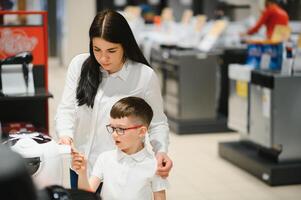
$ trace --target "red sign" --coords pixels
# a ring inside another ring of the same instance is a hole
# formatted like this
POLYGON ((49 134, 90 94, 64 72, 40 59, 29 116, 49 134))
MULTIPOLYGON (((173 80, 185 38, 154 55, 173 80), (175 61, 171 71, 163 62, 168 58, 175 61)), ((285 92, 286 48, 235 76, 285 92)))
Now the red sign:
POLYGON ((39 26, 21 26, 17 27, 0 27, 0 59, 15 55, 21 52, 28 51, 32 52, 33 56, 33 64, 35 65, 39 64, 46 65, 45 54, 45 38, 43 27, 39 26))

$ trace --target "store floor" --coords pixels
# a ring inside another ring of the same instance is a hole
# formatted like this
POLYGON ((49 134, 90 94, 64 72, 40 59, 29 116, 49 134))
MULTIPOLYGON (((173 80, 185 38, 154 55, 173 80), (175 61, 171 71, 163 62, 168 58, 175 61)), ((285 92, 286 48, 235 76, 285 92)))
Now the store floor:
MULTIPOLYGON (((221 159, 218 155, 218 143, 222 141, 231 141, 238 140, 239 137, 237 133, 224 133, 185 135, 179 135, 172 133, 170 135, 170 141, 169 156, 174 160, 174 166, 169 178, 170 187, 167 191, 167 198, 170 200, 301 200, 301 185, 282 186, 270 187, 256 178, 225 160, 221 159)), ((50 130, 52 136, 54 132, 54 115, 62 94, 67 67, 61 67, 56 59, 49 59, 49 89, 55 97, 50 100, 50 113, 50 130)))

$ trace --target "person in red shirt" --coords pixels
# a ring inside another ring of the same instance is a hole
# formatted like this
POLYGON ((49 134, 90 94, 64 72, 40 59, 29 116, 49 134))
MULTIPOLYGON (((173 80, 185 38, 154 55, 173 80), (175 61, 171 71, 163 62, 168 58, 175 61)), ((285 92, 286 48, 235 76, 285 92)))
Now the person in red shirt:
POLYGON ((259 30, 262 25, 266 25, 266 35, 268 39, 271 39, 273 32, 274 29, 276 25, 288 25, 289 19, 287 12, 280 7, 276 2, 276 0, 265 0, 265 9, 257 22, 254 27, 250 28, 246 33, 247 35, 251 35, 255 33, 259 30))

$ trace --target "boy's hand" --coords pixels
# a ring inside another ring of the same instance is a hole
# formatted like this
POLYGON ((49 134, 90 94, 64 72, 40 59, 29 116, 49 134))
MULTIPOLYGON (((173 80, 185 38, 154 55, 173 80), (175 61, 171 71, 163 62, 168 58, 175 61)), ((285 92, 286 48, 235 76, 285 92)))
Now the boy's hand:
POLYGON ((79 174, 85 174, 87 171, 87 161, 83 154, 82 154, 78 152, 73 149, 72 150, 72 154, 71 152, 72 158, 72 166, 73 170, 74 170, 79 174))
POLYGON ((167 178, 171 169, 173 165, 173 164, 172 160, 168 157, 166 153, 160 152, 159 151, 156 155, 157 163, 157 170, 156 174, 162 177, 163 178, 167 178))

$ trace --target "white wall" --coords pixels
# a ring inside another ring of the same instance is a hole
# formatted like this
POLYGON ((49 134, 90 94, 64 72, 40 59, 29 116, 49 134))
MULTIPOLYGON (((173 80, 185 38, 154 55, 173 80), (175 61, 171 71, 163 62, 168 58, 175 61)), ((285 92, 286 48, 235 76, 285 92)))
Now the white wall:
POLYGON ((61 57, 61 61, 64 66, 68 66, 72 58, 76 55, 80 53, 87 52, 89 51, 89 28, 96 13, 96 0, 67 0, 63 3, 65 3, 65 9, 63 33, 62 48, 63 48, 61 57))

